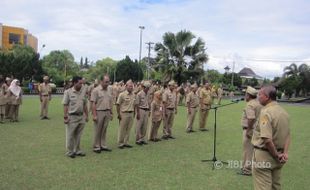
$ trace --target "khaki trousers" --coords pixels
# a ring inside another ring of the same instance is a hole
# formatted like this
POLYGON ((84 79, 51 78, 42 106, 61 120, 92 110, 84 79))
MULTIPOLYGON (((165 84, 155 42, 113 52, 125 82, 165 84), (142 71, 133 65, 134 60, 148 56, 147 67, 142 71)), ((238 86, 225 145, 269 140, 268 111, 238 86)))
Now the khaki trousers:
POLYGON ((47 117, 48 113, 49 98, 49 96, 42 96, 41 109, 41 116, 43 117, 47 117))
POLYGON ((191 114, 187 114, 187 124, 186 131, 189 131, 193 129, 193 125, 194 121, 198 108, 190 108, 191 114))
POLYGON ((10 107, 9 114, 8 116, 11 120, 16 121, 18 120, 19 112, 19 105, 15 105, 11 104, 10 107))
POLYGON ((162 120, 158 120, 160 121, 152 121, 152 124, 149 135, 149 140, 153 140, 159 137, 156 135, 158 134, 158 130, 160 126, 162 120))
POLYGON ((97 111, 97 122, 94 122, 94 141, 93 146, 95 150, 100 150, 101 146, 103 148, 107 148, 106 143, 106 135, 107 129, 109 122, 111 119, 111 115, 110 110, 106 110, 108 111, 97 111))
POLYGON ((138 120, 136 120, 136 142, 140 142, 145 141, 145 137, 147 132, 148 124, 149 115, 149 111, 147 111, 142 109, 138 110, 140 111, 140 119, 138 120))
POLYGON ((80 141, 81 137, 85 124, 85 120, 83 114, 82 116, 70 115, 69 118, 69 122, 66 126, 66 142, 67 154, 71 154, 80 152, 80 141))
POLYGON ((118 135, 118 142, 119 146, 121 146, 129 143, 130 130, 131 130, 133 123, 134 116, 133 112, 130 113, 126 112, 122 112, 121 115, 120 125, 118 135))
POLYGON ((255 190, 279 190, 281 189, 280 178, 281 173, 281 169, 283 165, 273 158, 267 151, 256 149, 254 147, 253 156, 253 161, 252 168, 254 187, 255 190), (261 167, 263 166, 268 166, 266 167, 261 167))
POLYGON ((209 112, 209 108, 211 107, 204 107, 206 108, 201 108, 200 111, 200 117, 199 128, 201 129, 205 129, 206 127, 207 119, 209 112))
POLYGON ((166 109, 166 115, 163 116, 163 132, 164 136, 170 136, 172 135, 172 131, 171 129, 173 126, 174 118, 175 114, 175 110, 166 109))
POLYGON ((252 166, 251 161, 252 163, 253 151, 253 146, 251 142, 251 138, 248 138, 246 135, 246 129, 243 129, 243 154, 242 156, 243 160, 242 164, 242 168, 244 172, 251 173, 252 166))
POLYGON ((11 105, 12 104, 8 103, 5 105, 5 117, 6 119, 10 119, 10 111, 11 107, 10 109, 11 105))

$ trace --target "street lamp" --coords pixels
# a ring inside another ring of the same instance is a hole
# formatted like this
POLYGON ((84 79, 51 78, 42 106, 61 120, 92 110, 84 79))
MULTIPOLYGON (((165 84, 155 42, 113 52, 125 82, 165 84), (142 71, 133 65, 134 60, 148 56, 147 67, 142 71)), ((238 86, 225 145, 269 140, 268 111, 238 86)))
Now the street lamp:
POLYGON ((139 64, 141 62, 141 58, 142 46, 142 31, 146 28, 143 26, 139 26, 140 32, 140 43, 139 56, 139 64))

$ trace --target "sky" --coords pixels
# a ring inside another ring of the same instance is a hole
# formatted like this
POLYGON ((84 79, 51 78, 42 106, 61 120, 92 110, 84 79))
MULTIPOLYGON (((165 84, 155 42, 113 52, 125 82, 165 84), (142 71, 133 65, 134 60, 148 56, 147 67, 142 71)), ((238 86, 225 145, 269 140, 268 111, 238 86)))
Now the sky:
MULTIPOLYGON (((298 65, 302 63, 310 64, 310 0, 270 0, 266 1, 248 0, 86 0, 0 0, 0 22, 4 25, 23 27, 38 38, 39 44, 38 51, 43 56, 54 50, 69 50, 74 56, 77 63, 82 56, 93 62, 108 57, 117 60, 123 59, 127 54, 133 59, 139 59, 140 31, 139 26, 145 26, 142 35, 143 44, 142 51, 142 58, 148 54, 146 42, 162 42, 162 37, 165 32, 171 32, 176 33, 182 30, 189 30, 197 37, 202 37, 206 44, 209 61, 204 65, 204 69, 216 69, 223 74, 225 66, 234 67, 234 71, 238 72, 245 67, 249 67, 257 74, 265 78, 271 78, 282 75, 284 67, 294 62, 298 65), (46 48, 41 48, 44 43, 46 48)), ((156 54, 152 49, 151 56, 155 58, 156 54)))

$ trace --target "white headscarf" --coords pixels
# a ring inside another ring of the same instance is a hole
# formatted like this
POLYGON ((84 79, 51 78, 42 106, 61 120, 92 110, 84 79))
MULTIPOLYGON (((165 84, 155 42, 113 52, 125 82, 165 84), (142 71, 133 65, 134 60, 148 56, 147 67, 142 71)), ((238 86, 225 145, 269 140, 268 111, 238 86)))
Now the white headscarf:
POLYGON ((21 87, 16 84, 18 81, 19 80, 15 79, 11 82, 9 89, 15 96, 19 97, 21 92, 21 87))

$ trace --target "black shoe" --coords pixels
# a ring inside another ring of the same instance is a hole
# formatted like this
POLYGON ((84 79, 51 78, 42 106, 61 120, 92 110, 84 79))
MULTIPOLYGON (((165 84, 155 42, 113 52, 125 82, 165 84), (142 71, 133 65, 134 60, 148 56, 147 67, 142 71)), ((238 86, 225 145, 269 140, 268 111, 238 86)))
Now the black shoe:
POLYGON ((162 140, 158 138, 155 138, 154 142, 158 142, 162 140))
POLYGON ((108 148, 105 148, 101 147, 101 151, 104 151, 111 152, 112 150, 108 148))
POLYGON ((149 144, 148 143, 144 141, 140 142, 145 145, 149 144))
POLYGON ((124 149, 126 147, 123 145, 117 147, 120 149, 124 149))
POLYGON ((124 147, 128 148, 132 148, 134 146, 128 145, 130 144, 125 144, 124 147))
POLYGON ((79 156, 82 157, 86 156, 86 154, 82 152, 78 153, 75 153, 75 156, 79 156))
POLYGON ((168 138, 173 139, 175 139, 175 137, 174 137, 170 135, 169 134, 168 138))
POLYGON ((101 151, 100 149, 95 149, 97 150, 93 150, 93 152, 98 153, 98 154, 102 152, 101 151))
POLYGON ((240 171, 238 171, 237 174, 239 175, 248 176, 252 176, 252 174, 244 171, 242 170, 240 171))
POLYGON ((71 154, 66 155, 71 158, 75 158, 75 154, 73 153, 71 154))
POLYGON ((49 117, 45 117, 46 120, 50 120, 50 118, 49 117))
POLYGON ((139 146, 143 145, 143 143, 138 141, 134 144, 141 145, 139 146))
POLYGON ((204 129, 199 129, 200 131, 205 132, 210 131, 208 129, 202 128, 204 129))
POLYGON ((190 130, 190 132, 197 132, 194 130, 190 130))

